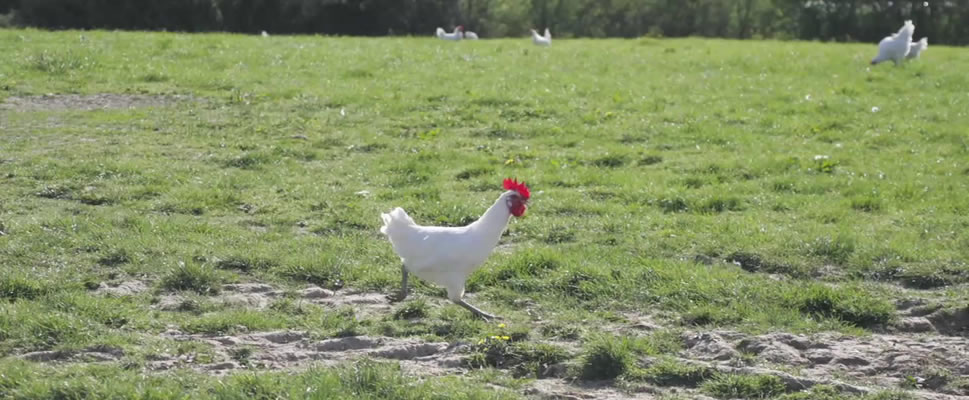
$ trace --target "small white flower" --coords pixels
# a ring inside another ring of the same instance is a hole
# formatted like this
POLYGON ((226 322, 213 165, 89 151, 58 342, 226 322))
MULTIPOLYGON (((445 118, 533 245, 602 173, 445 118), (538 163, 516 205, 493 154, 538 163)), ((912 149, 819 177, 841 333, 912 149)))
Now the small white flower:
POLYGON ((829 159, 829 156, 825 155, 815 155, 814 158, 815 161, 826 160, 824 159, 829 159))
POLYGON ((880 108, 876 106, 874 106, 871 108, 871 112, 874 113, 876 113, 880 111, 880 108))
POLYGON ((805 99, 806 101, 810 101, 811 100, 811 96, 812 95, 809 94, 805 95, 805 99))

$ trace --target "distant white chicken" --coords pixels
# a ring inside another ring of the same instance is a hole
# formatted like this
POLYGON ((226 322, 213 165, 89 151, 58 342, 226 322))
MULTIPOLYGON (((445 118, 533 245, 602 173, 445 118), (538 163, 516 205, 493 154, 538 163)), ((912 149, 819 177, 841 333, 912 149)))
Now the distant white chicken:
POLYGON ((539 35, 537 31, 533 29, 531 29, 532 36, 532 40, 535 45, 544 46, 550 46, 552 38, 550 32, 548 28, 546 28, 543 35, 539 35))
POLYGON ((911 20, 907 20, 899 32, 890 36, 884 38, 880 41, 878 55, 870 61, 872 65, 885 61, 892 60, 896 66, 905 59, 910 50, 915 27, 911 20))
POLYGON ((928 46, 928 41, 926 36, 917 42, 911 43, 909 52, 906 56, 907 59, 919 58, 920 54, 925 50, 926 50, 928 46))
POLYGON ((525 213, 530 193, 525 183, 506 178, 502 184, 506 190, 497 200, 477 221, 463 227, 418 226, 401 207, 380 215, 384 224, 379 231, 387 236, 395 251, 402 261, 402 281, 399 299, 403 300, 408 295, 408 271, 420 278, 445 287, 450 300, 484 319, 494 319, 494 315, 482 311, 463 300, 466 279, 481 265, 485 262, 497 244, 511 217, 520 217, 525 213))
POLYGON ((459 26, 455 27, 454 32, 450 33, 445 32, 442 28, 438 27, 436 30, 436 35, 439 39, 457 41, 462 40, 463 34, 463 26, 459 26))
POLYGON ((478 36, 475 32, 471 31, 463 31, 463 38, 469 40, 478 40, 479 38, 478 36))

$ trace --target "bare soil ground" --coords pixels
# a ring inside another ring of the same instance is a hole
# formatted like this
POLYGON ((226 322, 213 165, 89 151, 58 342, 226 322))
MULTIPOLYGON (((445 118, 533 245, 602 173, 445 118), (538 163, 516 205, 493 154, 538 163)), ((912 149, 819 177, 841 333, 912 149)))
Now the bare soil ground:
POLYGON ((102 93, 91 95, 61 94, 52 94, 37 96, 14 96, 6 98, 4 102, 0 104, 0 110, 8 110, 21 112, 26 111, 83 111, 167 106, 184 101, 194 101, 194 97, 179 95, 155 95, 102 93))
MULTIPOLYGON (((676 361, 706 367, 720 372, 776 375, 792 390, 803 390, 818 384, 832 385, 848 392, 867 393, 878 389, 902 387, 909 381, 914 387, 913 394, 925 399, 950 399, 969 398, 969 394, 945 385, 953 379, 969 377, 969 340, 961 329, 969 322, 968 313, 952 313, 914 301, 898 305, 905 316, 893 329, 867 336, 850 336, 831 333, 804 335, 777 332, 760 335, 751 335, 729 330, 687 331, 682 334, 683 351, 676 355, 676 361)), ((204 362, 184 356, 162 355, 151 358, 148 371, 188 368, 219 375, 245 370, 305 368, 310 365, 332 365, 363 357, 398 361, 410 373, 421 375, 463 374, 470 371, 463 361, 467 355, 467 343, 428 342, 419 339, 372 336, 356 336, 319 340, 302 331, 244 332, 232 335, 191 334, 169 329, 162 336, 179 341, 199 342, 212 348, 216 356, 204 362)), ((588 399, 653 398, 666 394, 680 394, 695 398, 705 398, 696 389, 685 387, 662 387, 640 384, 620 389, 609 382, 574 382, 559 373, 552 373, 549 378, 532 381, 523 391, 530 397, 556 399, 588 399)), ((392 306, 384 294, 349 290, 334 291, 311 286, 297 291, 300 299, 327 307, 352 307, 359 316, 379 316, 391 312, 392 306)), ((285 292, 267 284, 245 283, 224 285, 216 301, 256 309, 264 308, 285 292)), ((107 362, 120 360, 125 354, 118 348, 92 348, 77 352, 48 351, 23 354, 21 358, 43 362, 107 362)), ((112 284, 103 284, 96 291, 108 296, 134 295, 147 291, 149 285, 140 281, 125 281, 112 284)), ((662 326, 650 317, 633 317, 627 323, 612 330, 625 335, 645 334, 662 326)), ((161 310, 176 310, 185 299, 170 293, 153 306, 161 310)), ((640 362, 645 367, 657 360, 645 359, 640 362)))

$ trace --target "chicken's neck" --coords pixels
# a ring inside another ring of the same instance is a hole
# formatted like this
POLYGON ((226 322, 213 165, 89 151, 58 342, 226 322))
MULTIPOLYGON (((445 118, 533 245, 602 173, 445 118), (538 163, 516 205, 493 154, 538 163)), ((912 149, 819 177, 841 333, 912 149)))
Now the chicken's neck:
POLYGON ((468 227, 472 231, 478 232, 484 236, 493 237, 497 240, 508 224, 511 214, 506 202, 505 197, 501 196, 480 218, 468 227))

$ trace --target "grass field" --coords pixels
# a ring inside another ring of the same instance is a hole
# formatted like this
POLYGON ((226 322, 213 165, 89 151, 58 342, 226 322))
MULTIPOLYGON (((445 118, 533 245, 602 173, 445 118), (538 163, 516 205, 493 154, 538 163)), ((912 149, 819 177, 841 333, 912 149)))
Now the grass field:
POLYGON ((969 132, 969 54, 963 49, 932 46, 917 62, 869 67, 875 45, 702 39, 562 40, 540 49, 525 39, 450 43, 424 38, 344 38, 15 30, 0 31, 0 182, 0 398, 334 398, 500 398, 538 395, 548 382, 599 397, 854 398, 839 382, 865 387, 870 398, 969 394, 969 370, 926 361, 923 370, 855 377, 832 372, 807 394, 761 370, 800 374, 749 349, 698 367, 688 336, 727 332, 761 339, 783 334, 863 342, 890 335, 916 337, 898 327, 923 317, 933 325, 918 341, 963 340, 969 330, 969 132), (399 260, 379 231, 379 213, 402 205, 420 224, 462 225, 473 221, 498 197, 504 177, 524 179, 534 192, 527 215, 511 223, 499 249, 468 283, 473 302, 504 317, 502 326, 478 320, 445 300, 441 289, 418 283, 416 296, 403 305, 381 302, 399 286, 399 260), (394 343, 469 343, 454 354, 461 362, 417 378, 407 367, 413 360, 337 357, 324 367, 279 361, 292 369, 253 362, 267 347, 217 347, 210 339, 281 331, 303 331, 306 344, 364 335, 394 343), (332 303, 309 300, 308 285, 324 288, 332 303), (718 361, 745 364, 748 369, 729 373, 718 361), (927 385, 917 379, 944 375, 943 385, 927 385), (594 389, 581 382, 612 382, 594 389), (231 371, 208 368, 223 361, 231 371))

